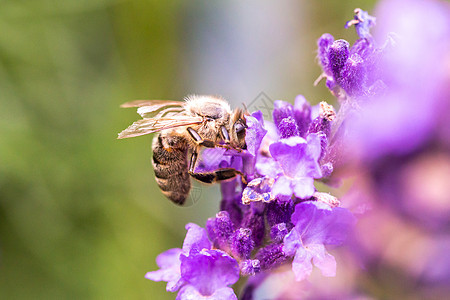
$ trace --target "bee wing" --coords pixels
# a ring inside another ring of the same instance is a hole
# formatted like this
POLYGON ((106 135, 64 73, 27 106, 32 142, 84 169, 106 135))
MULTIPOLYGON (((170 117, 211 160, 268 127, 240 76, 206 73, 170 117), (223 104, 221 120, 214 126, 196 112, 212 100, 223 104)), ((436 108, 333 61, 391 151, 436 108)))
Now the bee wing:
POLYGON ((135 122, 126 129, 119 133, 118 139, 120 139, 139 136, 173 128, 191 125, 200 124, 204 121, 202 117, 178 116, 173 117, 155 118, 146 118, 139 120, 135 122))
POLYGON ((134 101, 128 102, 121 105, 122 108, 138 107, 137 111, 139 115, 144 118, 151 118, 155 116, 158 112, 160 110, 164 108, 169 108, 182 110, 182 107, 185 102, 180 101, 162 100, 136 100, 134 101))
POLYGON ((161 108, 165 106, 181 106, 186 102, 181 101, 165 100, 134 100, 136 101, 127 102, 121 105, 120 107, 125 108, 136 107, 149 106, 153 106, 161 108))

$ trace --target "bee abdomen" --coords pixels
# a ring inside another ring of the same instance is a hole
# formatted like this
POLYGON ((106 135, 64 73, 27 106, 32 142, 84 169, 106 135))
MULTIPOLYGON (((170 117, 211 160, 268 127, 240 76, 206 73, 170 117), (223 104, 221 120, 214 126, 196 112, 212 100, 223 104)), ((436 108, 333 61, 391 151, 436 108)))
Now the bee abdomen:
POLYGON ((157 184, 165 196, 175 203, 178 204, 183 204, 188 196, 190 189, 190 178, 188 172, 188 165, 187 158, 188 148, 186 140, 183 137, 167 135, 162 137, 162 133, 155 137, 152 145, 153 151, 153 165, 157 184))

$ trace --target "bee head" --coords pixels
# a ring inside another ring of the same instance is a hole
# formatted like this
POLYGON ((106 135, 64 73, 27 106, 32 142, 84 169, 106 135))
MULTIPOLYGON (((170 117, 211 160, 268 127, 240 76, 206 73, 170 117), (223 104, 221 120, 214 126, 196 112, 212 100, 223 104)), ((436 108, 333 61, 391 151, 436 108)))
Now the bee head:
POLYGON ((238 148, 242 149, 246 149, 245 137, 247 125, 246 124, 246 120, 244 116, 244 110, 240 109, 236 109, 233 113, 231 119, 230 137, 232 146, 238 148))

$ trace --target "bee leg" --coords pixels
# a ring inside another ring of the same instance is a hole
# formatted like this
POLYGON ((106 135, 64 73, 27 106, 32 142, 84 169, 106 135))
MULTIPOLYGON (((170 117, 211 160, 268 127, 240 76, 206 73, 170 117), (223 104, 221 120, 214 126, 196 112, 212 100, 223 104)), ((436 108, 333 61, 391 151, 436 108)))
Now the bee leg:
MULTIPOLYGON (((217 148, 233 149, 238 151, 239 152, 243 151, 242 150, 231 146, 228 144, 219 144, 211 140, 207 140, 202 138, 197 131, 190 127, 188 127, 187 130, 188 132, 194 140, 199 146, 201 146, 209 148, 214 148, 219 147, 217 148)), ((228 131, 227 133, 226 128, 223 128, 222 131, 225 130, 225 133, 226 131, 229 139, 228 131)))
POLYGON ((235 177, 238 175, 240 175, 243 183, 246 185, 247 181, 244 174, 241 172, 235 169, 231 168, 222 168, 214 171, 208 172, 195 173, 189 170, 189 174, 194 178, 202 182, 207 183, 214 183, 220 181, 227 180, 235 177))
POLYGON ((214 148, 216 147, 216 143, 210 140, 206 140, 201 137, 197 131, 190 127, 188 127, 187 130, 188 132, 194 140, 199 146, 203 146, 209 148, 214 148))
POLYGON ((228 131, 225 126, 222 125, 220 128, 221 130, 222 139, 224 140, 225 144, 229 144, 230 142, 230 137, 228 131))
POLYGON ((197 161, 198 155, 197 151, 193 151, 192 155, 191 156, 189 170, 189 174, 194 173, 195 167, 197 161))

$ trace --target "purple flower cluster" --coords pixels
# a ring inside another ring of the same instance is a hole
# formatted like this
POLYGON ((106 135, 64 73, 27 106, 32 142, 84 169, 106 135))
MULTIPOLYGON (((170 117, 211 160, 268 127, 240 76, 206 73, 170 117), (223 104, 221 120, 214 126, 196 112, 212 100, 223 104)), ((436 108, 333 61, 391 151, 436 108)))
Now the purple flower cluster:
MULTIPOLYGON (((330 176, 333 169, 333 163, 325 160, 329 153, 328 141, 330 137, 331 125, 335 117, 334 109, 324 101, 315 107, 311 107, 304 97, 300 95, 296 98, 294 106, 284 101, 275 101, 273 114, 274 124, 269 122, 265 124, 269 131, 262 141, 261 151, 256 157, 256 170, 259 175, 275 179, 274 180, 271 192, 273 196, 284 196, 289 197, 293 194, 300 199, 307 199, 315 193, 314 180, 330 176)), ((255 193, 255 189, 251 185, 244 193, 244 197, 250 200, 255 193)))
POLYGON ((220 149, 209 149, 203 153, 199 167, 203 170, 225 167, 240 168, 250 182, 245 186, 237 179, 222 183, 222 194, 221 211, 207 221, 205 229, 189 223, 183 249, 171 249, 161 254, 157 260, 160 270, 147 273, 146 278, 157 281, 167 281, 167 291, 179 291, 177 299, 203 298, 208 299, 232 299, 237 298, 229 286, 237 281, 239 277, 253 276, 268 272, 286 264, 291 264, 293 273, 298 281, 308 278, 312 271, 312 263, 321 270, 324 276, 335 276, 337 263, 325 247, 341 245, 355 222, 353 215, 346 209, 338 207, 339 201, 330 195, 315 191, 314 180, 330 175, 333 167, 331 162, 323 162, 328 153, 328 140, 335 115, 334 109, 324 102, 312 108, 303 96, 298 96, 294 106, 284 101, 276 101, 273 113, 274 122, 264 121, 260 111, 246 117, 248 126, 246 134, 247 150, 242 153, 220 149))
POLYGON ((441 1, 403 0, 382 1, 377 8, 377 30, 372 37, 368 30, 376 21, 361 10, 355 11, 355 18, 346 25, 355 25, 359 38, 351 48, 345 40, 334 41, 330 35, 323 35, 318 44, 318 58, 327 79, 327 85, 342 104, 336 119, 345 119, 341 137, 347 153, 342 159, 348 163, 346 172, 356 178, 351 192, 341 199, 347 203, 352 202, 355 210, 366 211, 360 216, 353 242, 354 259, 365 266, 365 271, 378 280, 388 271, 396 268, 397 278, 392 284, 414 286, 414 294, 405 291, 403 298, 447 298, 450 294, 450 258, 445 253, 450 252, 450 194, 447 186, 450 173, 450 138, 448 120, 450 112, 450 70, 449 66, 450 48, 450 4, 441 1), (385 41, 381 47, 377 47, 377 41, 385 41))
POLYGON ((186 225, 187 233, 182 249, 176 248, 168 250, 157 257, 157 263, 161 270, 146 273, 145 277, 150 280, 167 282, 167 291, 174 292, 180 290, 176 299, 237 299, 233 291, 229 286, 235 283, 239 278, 239 268, 236 260, 223 251, 212 248, 212 244, 208 238, 205 230, 197 225, 191 223, 186 225))
POLYGON ((375 18, 371 16, 366 12, 360 9, 355 9, 355 18, 346 24, 346 28, 352 25, 354 25, 360 38, 351 46, 346 40, 335 40, 333 36, 327 33, 322 35, 317 42, 318 47, 317 58, 323 70, 323 74, 319 78, 326 78, 326 85, 335 96, 342 102, 348 97, 357 98, 361 100, 368 97, 381 94, 386 89, 386 85, 383 74, 384 69, 379 68, 380 63, 392 47, 394 43, 394 39, 391 35, 382 46, 378 46, 370 34, 369 29, 375 25, 375 18))

